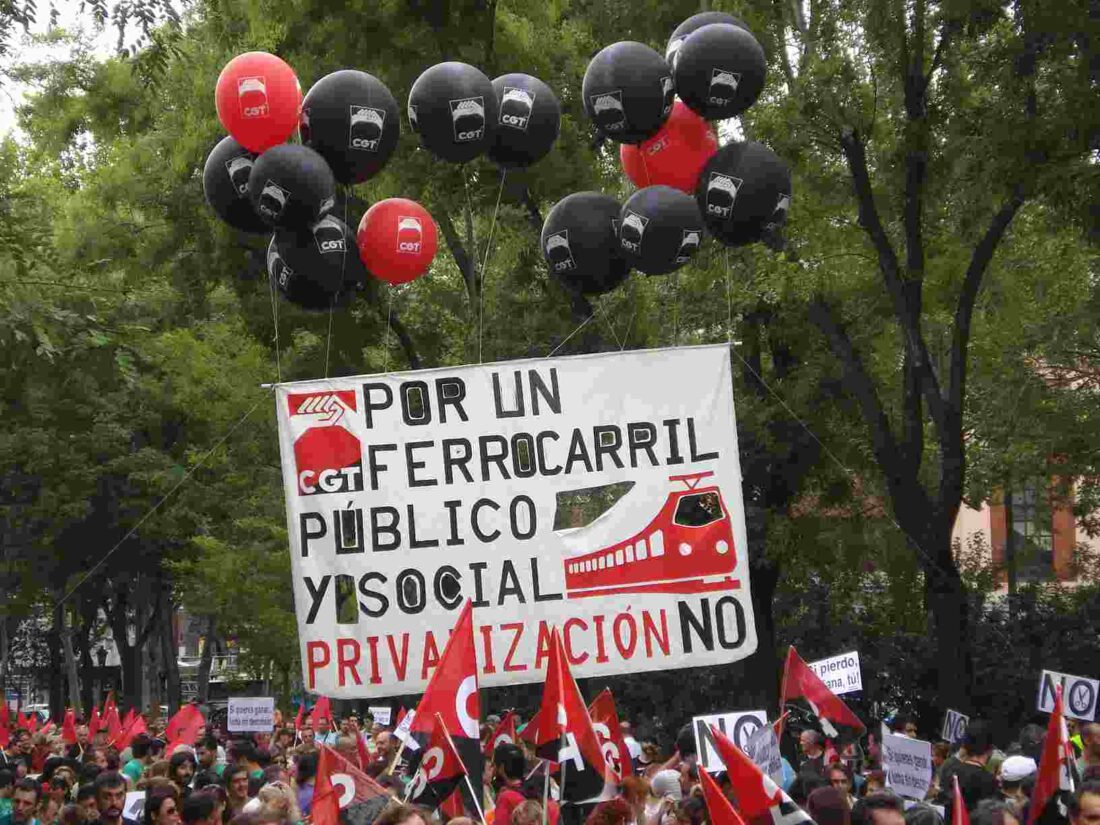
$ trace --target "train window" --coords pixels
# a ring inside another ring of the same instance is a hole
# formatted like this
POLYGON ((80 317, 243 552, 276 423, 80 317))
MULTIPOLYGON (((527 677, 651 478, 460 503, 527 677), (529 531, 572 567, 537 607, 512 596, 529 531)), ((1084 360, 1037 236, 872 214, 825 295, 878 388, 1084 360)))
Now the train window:
POLYGON ((663 556, 664 552, 663 534, 663 530, 656 530, 650 537, 650 552, 653 557, 658 557, 663 556))
POLYGON ((634 486, 634 482, 627 481, 598 486, 559 492, 556 497, 556 510, 553 530, 558 531, 586 527, 612 508, 634 486))
POLYGON ((722 518, 723 513, 720 501, 716 492, 707 492, 681 495, 678 503, 674 521, 678 526, 695 527, 705 526, 722 518))

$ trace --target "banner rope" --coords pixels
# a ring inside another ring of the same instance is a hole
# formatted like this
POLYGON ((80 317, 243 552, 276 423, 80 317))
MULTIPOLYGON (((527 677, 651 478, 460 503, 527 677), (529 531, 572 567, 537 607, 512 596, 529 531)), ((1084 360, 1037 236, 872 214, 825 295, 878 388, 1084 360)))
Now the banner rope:
MULTIPOLYGON (((116 544, 90 569, 82 577, 53 607, 57 608, 64 604, 128 539, 132 537, 145 522, 167 502, 169 498, 187 482, 196 471, 204 465, 207 460, 253 413, 265 399, 261 397, 204 453, 194 465, 187 470, 182 478, 152 506, 116 544)), ((269 391, 274 393, 274 387, 270 387, 269 391)))
POLYGON ((478 274, 479 294, 478 325, 478 364, 483 363, 482 347, 483 337, 484 298, 486 282, 487 268, 492 247, 492 241, 497 220, 507 173, 507 169, 501 166, 501 177, 485 250, 482 263, 478 274))
POLYGON ((273 274, 268 271, 267 276, 272 307, 274 335, 275 358, 277 370, 277 382, 281 384, 281 361, 279 337, 278 305, 273 274))

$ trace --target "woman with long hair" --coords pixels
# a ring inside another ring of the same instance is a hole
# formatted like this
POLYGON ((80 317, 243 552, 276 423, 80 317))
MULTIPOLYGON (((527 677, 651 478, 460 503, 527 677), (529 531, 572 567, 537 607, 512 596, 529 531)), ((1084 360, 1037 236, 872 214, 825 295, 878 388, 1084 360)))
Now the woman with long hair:
POLYGON ((144 808, 143 825, 181 825, 181 816, 178 791, 173 784, 158 784, 147 789, 144 808))

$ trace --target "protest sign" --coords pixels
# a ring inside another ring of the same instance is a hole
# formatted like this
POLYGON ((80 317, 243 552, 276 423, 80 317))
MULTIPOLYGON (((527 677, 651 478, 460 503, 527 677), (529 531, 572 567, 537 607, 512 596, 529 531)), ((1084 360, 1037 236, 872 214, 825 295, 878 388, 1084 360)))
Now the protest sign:
POLYGON ((337 698, 388 696, 423 691, 464 600, 472 599, 481 687, 542 681, 550 633, 557 626, 577 678, 730 663, 750 655, 756 648, 728 346, 722 345, 554 358, 278 385, 276 399, 296 610, 306 690, 337 698))
POLYGON ((941 734, 941 738, 949 743, 956 744, 962 741, 969 723, 969 717, 955 710, 948 709, 945 718, 941 734))
POLYGON ((133 822, 143 822, 144 812, 145 791, 132 791, 126 793, 123 809, 123 819, 133 822))
POLYGON ((782 783, 783 777, 781 754, 779 743, 774 727, 769 724, 765 724, 754 732, 749 738, 744 748, 745 752, 762 771, 778 783, 782 783))
POLYGON ((401 723, 394 731, 394 736, 404 743, 405 748, 411 751, 415 751, 419 750, 419 744, 411 734, 411 726, 415 717, 416 709, 411 709, 406 714, 401 723))
POLYGON ((1063 697, 1063 712, 1065 716, 1080 720, 1091 721, 1096 720, 1097 700, 1100 695, 1100 681, 1090 678, 1043 670, 1041 674, 1037 704, 1038 710, 1049 713, 1053 710, 1055 698, 1055 685, 1061 686, 1063 697))
POLYGON ((883 769, 886 775, 887 785, 899 795, 921 800, 925 797, 932 778, 931 743, 894 734, 884 734, 882 743, 883 769))
POLYGON ((820 678, 833 693, 838 695, 862 690, 862 678, 858 651, 851 651, 846 653, 809 663, 808 667, 820 678))
POLYGON ((748 754, 749 741, 760 728, 768 726, 765 710, 758 711, 734 712, 696 716, 692 721, 699 764, 709 771, 718 771, 725 770, 724 764, 714 745, 711 729, 712 724, 748 754))
POLYGON ((265 732, 270 733, 274 727, 274 697, 237 697, 229 699, 227 714, 227 729, 231 732, 265 732))
POLYGON ((390 724, 392 716, 392 708, 388 706, 368 706, 368 713, 372 716, 373 722, 384 726, 390 724))

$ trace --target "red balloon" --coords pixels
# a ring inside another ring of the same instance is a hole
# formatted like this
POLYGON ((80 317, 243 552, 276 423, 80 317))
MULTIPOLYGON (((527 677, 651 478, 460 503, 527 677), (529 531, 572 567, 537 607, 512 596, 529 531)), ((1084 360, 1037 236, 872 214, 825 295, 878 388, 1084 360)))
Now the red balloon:
POLYGON ((252 152, 258 153, 286 141, 298 126, 302 97, 300 85, 292 68, 280 58, 265 52, 249 52, 236 56, 223 69, 216 84, 216 106, 219 119, 224 127, 239 143, 252 152))
POLYGON ((357 243, 362 261, 372 275, 391 284, 400 284, 414 280, 426 272, 437 252, 437 228, 431 216, 419 203, 403 198, 390 198, 376 203, 369 208, 360 221, 357 233, 357 243))
POLYGON ((704 166, 718 148, 717 137, 707 122, 677 98, 668 120, 654 136, 636 145, 620 144, 620 161, 625 174, 637 186, 642 188, 654 185, 664 185, 676 188, 688 194, 694 194, 699 176, 704 166))

